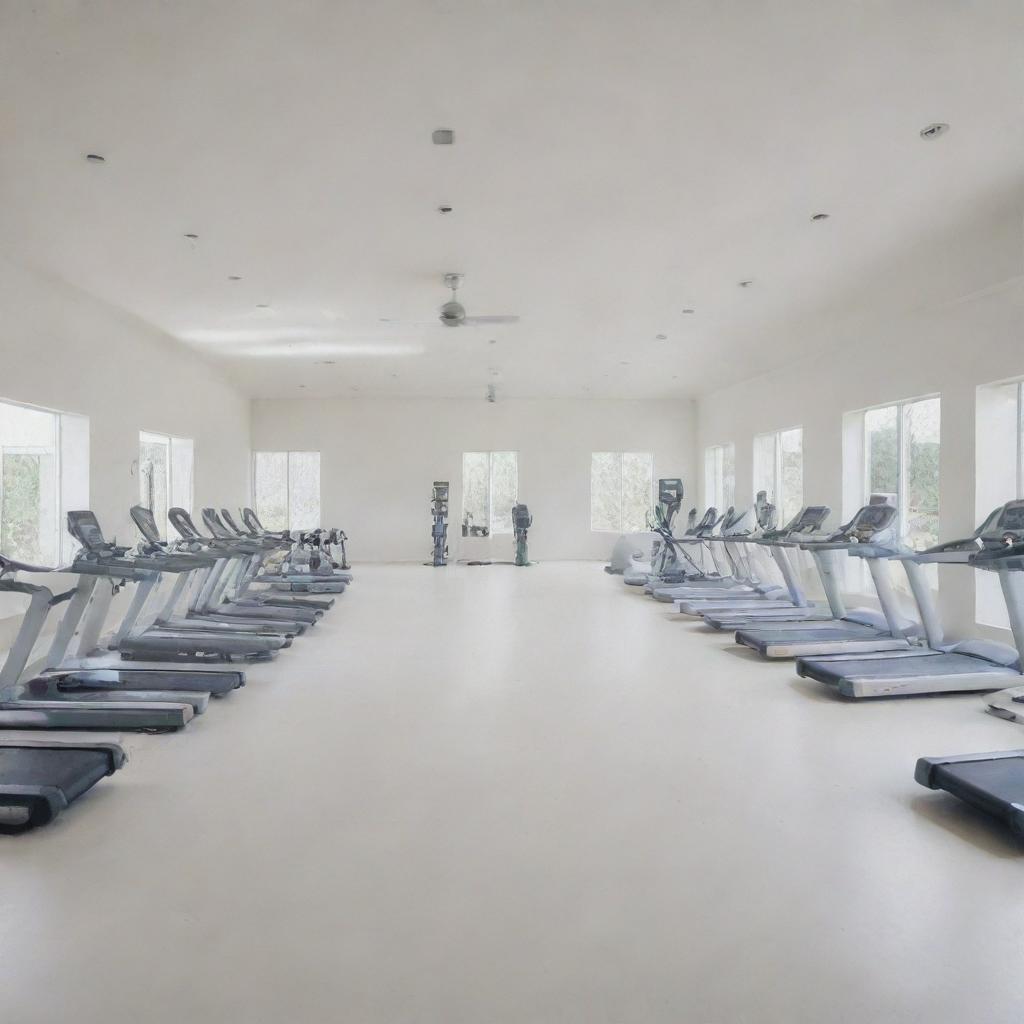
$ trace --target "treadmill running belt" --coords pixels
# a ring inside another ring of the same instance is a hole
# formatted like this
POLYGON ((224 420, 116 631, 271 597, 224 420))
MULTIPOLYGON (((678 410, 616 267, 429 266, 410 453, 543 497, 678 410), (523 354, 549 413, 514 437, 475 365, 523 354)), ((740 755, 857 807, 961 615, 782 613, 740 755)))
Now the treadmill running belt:
POLYGON ((1019 674, 1009 669, 978 658, 956 653, 938 653, 914 657, 871 659, 843 659, 839 660, 811 658, 801 659, 798 663, 798 673, 807 678, 811 678, 830 685, 838 685, 840 680, 861 677, 873 679, 893 679, 919 677, 991 674, 1020 678, 1019 674))
POLYGON ((889 635, 873 627, 855 623, 838 623, 834 624, 777 630, 770 627, 754 627, 738 630, 737 641, 752 645, 776 642, 794 644, 823 640, 834 640, 868 638, 889 635))

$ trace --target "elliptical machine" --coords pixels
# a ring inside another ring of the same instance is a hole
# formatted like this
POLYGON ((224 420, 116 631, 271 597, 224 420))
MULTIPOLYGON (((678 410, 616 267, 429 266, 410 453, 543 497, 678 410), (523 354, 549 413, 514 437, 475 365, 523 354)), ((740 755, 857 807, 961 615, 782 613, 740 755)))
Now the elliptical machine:
POLYGON ((674 519, 680 510, 684 494, 683 481, 677 478, 664 478, 659 480, 658 503, 648 517, 648 525, 657 538, 652 546, 650 567, 640 565, 624 573, 624 582, 629 585, 642 586, 655 579, 659 581, 666 580, 666 574, 671 574, 679 570, 680 557, 677 543, 672 532, 674 519))
POLYGON ((515 544, 515 566, 530 566, 530 562, 528 553, 527 532, 533 521, 533 517, 530 513, 526 504, 515 504, 512 509, 512 516, 515 544))
POLYGON ((446 566, 448 557, 447 530, 449 491, 449 483, 445 481, 434 481, 433 485, 431 502, 432 524, 431 534, 432 538, 432 560, 429 564, 435 567, 446 566))

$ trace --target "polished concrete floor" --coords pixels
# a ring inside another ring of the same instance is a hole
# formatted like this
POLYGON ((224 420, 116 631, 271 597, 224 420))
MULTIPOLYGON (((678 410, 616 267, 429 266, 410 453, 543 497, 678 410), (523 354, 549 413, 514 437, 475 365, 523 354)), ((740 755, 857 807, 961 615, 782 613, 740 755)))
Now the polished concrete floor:
POLYGON ((128 737, 133 761, 46 830, 0 842, 0 1019, 6 1024, 216 1022, 255 1024, 586 1024, 828 1022, 1020 1022, 1024 1014, 1019 968, 1024 947, 1024 849, 983 816, 912 782, 915 756, 1024 746, 1024 730, 984 714, 976 697, 849 705, 796 678, 789 664, 763 664, 586 564, 551 564, 530 568, 367 567, 324 624, 179 736, 128 737))

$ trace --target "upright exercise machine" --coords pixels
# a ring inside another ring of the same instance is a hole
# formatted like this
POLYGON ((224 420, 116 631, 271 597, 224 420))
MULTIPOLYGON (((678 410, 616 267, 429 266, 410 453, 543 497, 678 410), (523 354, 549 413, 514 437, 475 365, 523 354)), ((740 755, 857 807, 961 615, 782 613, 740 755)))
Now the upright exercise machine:
POLYGON ((432 563, 427 563, 437 567, 447 565, 448 553, 447 537, 449 496, 449 481, 433 481, 431 504, 432 524, 431 534, 432 538, 432 563))
POLYGON ((532 525, 533 519, 526 504, 516 503, 512 509, 512 516, 515 541, 515 566, 527 566, 531 564, 529 559, 527 537, 529 527, 532 525))

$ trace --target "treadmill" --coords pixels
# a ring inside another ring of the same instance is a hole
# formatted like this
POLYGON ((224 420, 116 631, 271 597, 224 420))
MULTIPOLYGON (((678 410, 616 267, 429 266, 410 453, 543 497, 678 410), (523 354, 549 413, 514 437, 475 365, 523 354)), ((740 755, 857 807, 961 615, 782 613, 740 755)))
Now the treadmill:
POLYGON ((1020 622, 1024 615, 1024 600, 1016 574, 1000 556, 1010 544, 1024 544, 1024 500, 1014 500, 994 510, 972 536, 939 544, 924 551, 896 556, 903 562, 924 630, 927 646, 906 652, 861 657, 801 658, 797 660, 797 673, 835 688, 840 695, 851 698, 895 697, 1000 690, 1021 682, 1020 659, 1016 647, 992 641, 976 639, 947 644, 933 595, 923 572, 926 564, 961 564, 998 572, 1018 643, 1024 635, 1020 622))
POLYGON ((765 596, 782 592, 781 586, 761 582, 753 568, 748 552, 744 550, 749 542, 776 528, 776 507, 767 501, 767 492, 762 490, 757 495, 753 508, 740 512, 730 508, 722 522, 719 534, 706 539, 718 572, 677 584, 654 586, 652 593, 656 600, 667 603, 679 600, 730 599, 742 594, 746 596, 765 596), (723 549, 730 571, 723 573, 715 553, 717 545, 723 549))
POLYGON ((57 595, 45 586, 23 582, 17 578, 17 572, 48 573, 55 570, 0 557, 0 592, 23 594, 29 596, 29 604, 0 671, 0 728, 102 730, 174 731, 182 728, 207 706, 209 694, 204 692, 142 690, 114 692, 99 687, 67 693, 53 680, 38 677, 25 685, 23 677, 49 610, 68 599, 73 592, 57 595))
MULTIPOLYGON (((832 510, 827 506, 806 506, 790 522, 780 529, 766 531, 759 537, 746 538, 743 543, 765 546, 777 566, 785 583, 785 590, 781 592, 769 591, 763 594, 742 592, 724 596, 682 599, 676 603, 676 609, 682 614, 698 616, 714 629, 734 629, 756 619, 789 620, 825 619, 836 613, 836 605, 824 607, 809 601, 788 556, 788 549, 799 548, 802 542, 816 536, 832 510)), ((831 571, 831 562, 815 561, 820 575, 823 570, 831 571)), ((833 600, 838 600, 838 590, 832 593, 833 600)))
POLYGON ((297 596, 254 593, 248 593, 253 567, 261 562, 269 552, 268 544, 277 544, 267 539, 243 537, 226 526, 214 508, 208 507, 202 510, 203 521, 213 539, 233 544, 249 555, 237 559, 225 572, 221 585, 221 594, 230 595, 232 603, 253 609, 256 615, 259 608, 279 608, 289 610, 292 617, 298 621, 313 625, 324 615, 325 607, 297 596))
MULTIPOLYGON (((101 780, 121 768, 127 759, 118 737, 68 732, 56 735, 46 733, 2 730, 0 734, 0 834, 16 834, 47 824, 101 780)), ((27 718, 37 713, 29 711, 20 713, 27 718)))
POLYGON ((197 561, 191 553, 135 553, 107 542, 92 511, 68 512, 68 530, 82 546, 71 569, 83 576, 56 635, 48 663, 57 668, 111 667, 111 660, 102 658, 104 648, 117 654, 115 665, 130 660, 167 663, 157 667, 169 668, 169 663, 195 665, 207 664, 221 667, 224 662, 270 660, 288 641, 278 636, 246 636, 150 629, 143 612, 163 573, 179 574, 172 595, 197 573, 197 561), (103 577, 113 580, 134 581, 139 585, 115 634, 103 641, 101 636, 115 587, 97 585, 103 577), (72 641, 77 641, 75 654, 67 657, 72 641))
POLYGON ((236 538, 229 540, 205 536, 199 533, 190 515, 181 506, 168 510, 168 518, 186 547, 213 555, 218 560, 213 568, 208 571, 194 590, 188 605, 188 616, 230 623, 242 621, 266 627, 289 639, 302 634, 312 622, 291 614, 291 610, 270 607, 257 609, 236 604, 227 598, 226 590, 234 563, 251 555, 255 549, 252 543, 236 538))
MULTIPOLYGON (((1003 751, 920 758, 915 766, 915 781, 929 789, 943 790, 1003 821, 1017 837, 1024 838, 1024 750, 1012 749, 1003 751)), ((1010 625, 1018 648, 1024 650, 1024 544, 1017 538, 1008 538, 1013 542, 1001 549, 994 546, 973 556, 973 564, 980 569, 998 572, 1010 615, 1010 625)), ((989 711, 999 716, 1021 721, 1016 708, 1024 698, 1024 687, 1018 685, 989 698, 989 711)))
POLYGON ((290 542, 266 534, 262 536, 247 533, 239 526, 228 508, 221 508, 219 515, 219 521, 232 537, 259 541, 265 549, 250 561, 239 584, 238 594, 243 597, 250 596, 250 588, 255 585, 270 585, 273 591, 257 592, 251 596, 259 596, 263 603, 278 604, 286 607, 295 606, 306 607, 326 611, 335 605, 335 597, 330 595, 312 596, 288 592, 269 579, 260 578, 260 573, 271 554, 290 548, 290 542))
POLYGON ((892 504, 874 504, 863 507, 844 533, 824 541, 803 544, 816 553, 845 551, 851 556, 866 560, 882 612, 867 608, 855 609, 832 620, 809 623, 748 626, 737 631, 735 641, 769 658, 789 658, 801 656, 906 650, 912 646, 911 639, 920 635, 920 624, 901 615, 893 589, 889 571, 890 559, 902 555, 906 550, 899 542, 896 530, 897 510, 892 504))
MULTIPOLYGON (((264 572, 257 582, 268 583, 276 589, 300 593, 327 594, 340 594, 346 589, 348 573, 335 573, 332 568, 330 572, 264 572)), ((241 510, 242 524, 252 539, 273 538, 290 545, 294 543, 289 532, 275 533, 265 529, 253 509, 248 506, 241 510)))

